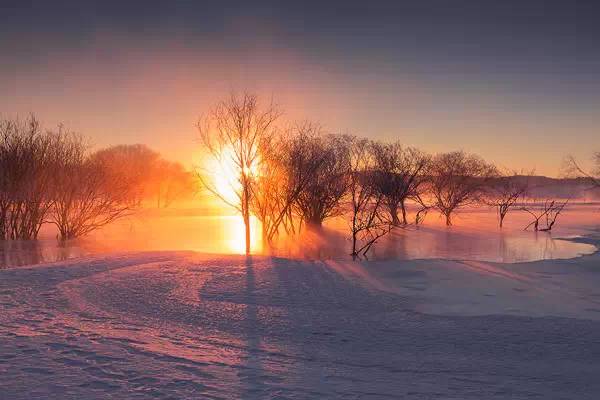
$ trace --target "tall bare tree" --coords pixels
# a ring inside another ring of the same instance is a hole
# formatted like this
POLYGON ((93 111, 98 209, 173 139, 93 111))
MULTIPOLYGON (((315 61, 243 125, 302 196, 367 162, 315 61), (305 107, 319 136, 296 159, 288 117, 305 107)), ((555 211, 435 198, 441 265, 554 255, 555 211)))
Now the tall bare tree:
POLYGON ((349 150, 349 177, 348 193, 351 211, 351 219, 350 226, 352 237, 352 250, 351 255, 355 259, 361 256, 366 256, 373 245, 382 237, 391 231, 393 225, 388 213, 383 210, 383 195, 377 188, 375 182, 375 169, 376 165, 373 153, 373 144, 365 139, 352 138, 349 150))
POLYGON ((488 193, 487 203, 496 208, 499 222, 499 227, 502 228, 504 220, 507 214, 520 200, 524 200, 528 193, 529 189, 529 177, 532 173, 525 174, 520 174, 516 172, 509 173, 505 173, 495 179, 490 183, 490 187, 488 193))
POLYGON ((25 120, 11 119, 0 121, 0 239, 33 239, 37 237, 46 215, 52 204, 51 194, 54 165, 61 155, 59 150, 60 134, 42 130, 39 121, 32 115, 25 120))
POLYGON ((315 174, 327 160, 328 154, 322 151, 320 144, 321 138, 321 129, 319 125, 305 121, 296 124, 283 134, 279 135, 264 146, 261 151, 263 160, 253 195, 253 210, 262 223, 264 237, 270 242, 278 232, 282 225, 289 234, 295 232, 293 213, 293 206, 298 200, 300 196, 313 181, 315 174))
POLYGON ((495 167, 476 155, 466 153, 462 151, 438 154, 433 158, 430 170, 430 191, 433 198, 434 207, 445 217, 447 226, 453 225, 451 217, 454 211, 462 207, 475 204, 480 201, 485 189, 489 182, 497 173, 495 167))
POLYGON ((277 107, 272 103, 263 108, 260 106, 256 95, 249 94, 237 95, 232 94, 228 99, 220 102, 207 114, 201 117, 197 125, 202 143, 207 155, 220 165, 232 165, 237 180, 231 183, 231 188, 235 195, 235 201, 226 198, 218 189, 210 174, 200 172, 199 176, 206 188, 225 202, 233 207, 242 215, 245 227, 246 254, 250 254, 250 207, 252 203, 253 188, 257 180, 261 162, 260 149, 264 144, 272 139, 275 131, 275 124, 281 113, 277 107))
POLYGON ((427 168, 430 161, 430 157, 417 149, 409 147, 402 147, 399 142, 391 143, 377 143, 373 143, 373 154, 375 165, 374 186, 383 196, 384 203, 387 208, 394 225, 397 226, 401 223, 398 217, 398 209, 402 211, 402 224, 407 224, 406 207, 406 202, 410 197, 418 198, 427 178, 427 168))

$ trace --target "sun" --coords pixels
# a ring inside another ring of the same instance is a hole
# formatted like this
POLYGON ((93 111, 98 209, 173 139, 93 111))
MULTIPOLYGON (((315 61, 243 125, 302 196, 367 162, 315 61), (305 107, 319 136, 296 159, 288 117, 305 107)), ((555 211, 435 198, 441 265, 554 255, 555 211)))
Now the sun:
POLYGON ((211 175, 211 180, 217 195, 230 204, 235 204, 239 202, 239 197, 242 187, 240 180, 240 172, 234 158, 234 153, 232 149, 228 147, 223 149, 218 158, 213 158, 209 161, 209 165, 207 169, 211 175))
MULTIPOLYGON (((241 176, 243 172, 236 161, 234 150, 230 147, 225 147, 217 157, 209 157, 205 164, 205 169, 211 184, 212 188, 220 198, 231 205, 235 205, 239 204, 242 190, 241 176)), ((259 156, 250 167, 248 173, 251 177, 255 177, 259 175, 259 156)))

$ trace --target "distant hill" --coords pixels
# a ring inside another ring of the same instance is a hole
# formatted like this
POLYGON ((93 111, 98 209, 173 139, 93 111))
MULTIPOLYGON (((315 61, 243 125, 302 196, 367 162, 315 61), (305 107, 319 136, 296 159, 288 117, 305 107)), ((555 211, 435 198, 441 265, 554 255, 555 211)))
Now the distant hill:
POLYGON ((596 201, 600 200, 600 190, 596 189, 592 189, 589 180, 582 178, 553 178, 542 176, 517 176, 512 179, 529 180, 530 188, 530 196, 534 198, 569 198, 578 199, 584 201, 596 201))

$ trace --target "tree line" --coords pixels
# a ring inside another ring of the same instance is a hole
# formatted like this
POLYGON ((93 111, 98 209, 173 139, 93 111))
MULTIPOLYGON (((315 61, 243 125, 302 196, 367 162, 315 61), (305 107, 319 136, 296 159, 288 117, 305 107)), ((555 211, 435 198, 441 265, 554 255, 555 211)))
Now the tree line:
POLYGON ((216 104, 214 108, 200 118, 197 124, 206 157, 210 157, 222 164, 232 165, 237 177, 231 184, 236 199, 225 198, 206 170, 197 172, 204 186, 214 194, 235 207, 243 217, 246 230, 246 252, 250 253, 250 215, 256 216, 262 224, 262 237, 269 243, 281 232, 296 233, 304 226, 319 227, 330 217, 343 216, 347 219, 352 244, 351 255, 355 257, 364 256, 375 243, 394 228, 408 224, 407 203, 415 204, 417 208, 413 223, 422 223, 429 210, 436 210, 443 216, 447 225, 451 226, 455 212, 464 207, 483 204, 496 208, 500 228, 510 210, 520 209, 532 215, 532 222, 524 229, 551 230, 568 201, 531 199, 528 195, 531 186, 527 174, 503 171, 477 155, 459 151, 431 155, 413 147, 405 146, 398 142, 386 143, 348 135, 325 134, 319 124, 308 122, 296 123, 286 127, 281 126, 282 111, 273 103, 261 105, 255 94, 234 95, 216 104))
POLYGON ((159 207, 167 206, 176 199, 191 192, 194 187, 194 177, 179 164, 162 159, 159 154, 142 145, 120 145, 92 152, 83 137, 60 126, 55 130, 44 129, 34 115, 24 119, 0 119, 0 240, 32 240, 37 238, 43 224, 52 224, 56 226, 61 240, 74 239, 130 214, 140 207, 143 201, 152 201, 159 207))
MULTIPOLYGON (((511 210, 521 210, 531 216, 531 223, 524 228, 549 232, 569 201, 550 198, 533 198, 529 172, 503 171, 475 154, 459 151, 431 154, 398 142, 383 142, 350 135, 326 133, 318 123, 305 121, 290 124, 283 121, 281 109, 273 103, 261 104, 254 94, 233 95, 218 103, 196 123, 205 158, 218 162, 204 165, 227 165, 234 178, 229 183, 233 197, 225 196, 212 176, 214 171, 186 171, 180 163, 166 160, 145 145, 119 145, 93 151, 83 137, 61 126, 54 129, 44 129, 33 115, 25 119, 0 119, 0 240, 36 239, 42 226, 49 223, 56 226, 61 240, 76 238, 133 213, 143 206, 167 207, 179 199, 191 199, 201 185, 235 208, 243 218, 246 229, 246 252, 250 251, 250 218, 253 214, 261 223, 264 242, 271 243, 282 233, 295 234, 306 228, 320 228, 327 219, 342 217, 347 221, 353 257, 365 256, 379 239, 397 227, 423 223, 430 210, 436 210, 450 226, 457 211, 467 206, 484 205, 496 208, 500 228, 511 210), (410 216, 407 210, 409 202, 414 211, 410 216)), ((596 154, 596 170, 584 171, 572 157, 567 160, 567 170, 585 180, 591 188, 600 188, 600 155, 596 154)))

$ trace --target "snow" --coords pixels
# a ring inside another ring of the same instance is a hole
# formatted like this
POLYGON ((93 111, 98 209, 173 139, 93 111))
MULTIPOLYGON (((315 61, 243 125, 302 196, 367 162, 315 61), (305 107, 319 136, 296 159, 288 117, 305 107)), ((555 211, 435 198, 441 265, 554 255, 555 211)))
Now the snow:
MULTIPOLYGON (((354 262, 293 260, 273 257, 213 256, 187 252, 144 252, 95 256, 51 264, 0 270, 0 399, 233 399, 387 399, 597 399, 600 392, 600 252, 571 259, 509 264, 474 261, 427 260, 354 262)), ((600 235, 574 240, 599 245, 600 235)))

